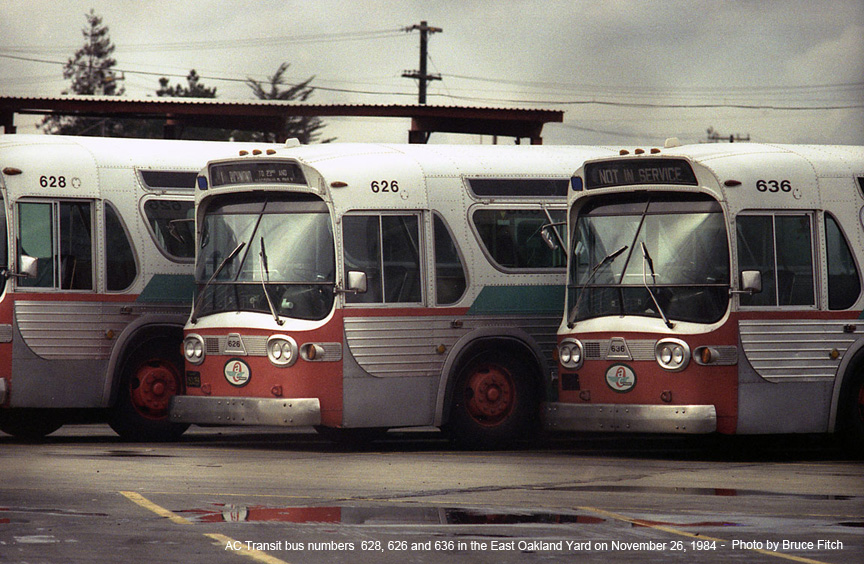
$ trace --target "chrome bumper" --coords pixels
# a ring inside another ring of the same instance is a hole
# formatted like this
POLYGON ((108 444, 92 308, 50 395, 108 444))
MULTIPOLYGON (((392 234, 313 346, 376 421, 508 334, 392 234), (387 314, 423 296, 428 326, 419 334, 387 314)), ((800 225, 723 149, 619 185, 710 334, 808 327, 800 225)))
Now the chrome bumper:
POLYGON ((678 433, 699 434, 715 432, 717 427, 716 408, 712 405, 681 405, 677 406, 657 405, 582 404, 547 403, 544 409, 544 421, 546 429, 564 431, 660 433, 678 433))
POLYGON ((289 426, 294 427, 319 425, 321 422, 320 403, 317 398, 272 399, 227 397, 175 396, 172 400, 169 413, 170 420, 174 422, 202 424, 233 425, 289 426))

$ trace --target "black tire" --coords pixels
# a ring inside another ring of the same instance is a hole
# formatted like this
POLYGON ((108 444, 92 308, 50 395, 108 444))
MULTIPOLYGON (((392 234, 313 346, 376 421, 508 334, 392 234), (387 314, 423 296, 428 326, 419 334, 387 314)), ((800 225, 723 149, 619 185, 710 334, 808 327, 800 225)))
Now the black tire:
POLYGON ((21 440, 29 442, 37 442, 42 440, 48 435, 56 431, 63 425, 63 421, 49 410, 35 409, 2 409, 0 413, 0 430, 21 440))
POLYGON ((838 428, 842 435, 845 446, 849 454, 857 458, 864 458, 864 367, 859 366, 852 375, 845 381, 841 390, 838 414, 839 415, 838 428))
POLYGON ((168 409, 172 397, 184 392, 183 364, 178 345, 170 339, 158 338, 145 341, 132 353, 124 364, 117 401, 112 410, 109 423, 113 430, 125 440, 139 442, 160 442, 177 440, 190 425, 169 422, 168 409))
POLYGON ((452 393, 452 401, 448 424, 444 427, 453 442, 460 448, 480 450, 511 448, 520 440, 527 438, 539 428, 539 401, 531 366, 519 357, 503 352, 484 351, 462 364, 456 378, 452 393))

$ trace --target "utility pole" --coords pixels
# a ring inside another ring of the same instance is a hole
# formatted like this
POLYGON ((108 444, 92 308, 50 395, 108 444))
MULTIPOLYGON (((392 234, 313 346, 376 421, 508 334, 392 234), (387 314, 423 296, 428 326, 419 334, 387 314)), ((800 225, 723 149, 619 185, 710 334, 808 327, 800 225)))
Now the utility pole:
POLYGON ((420 58, 419 71, 404 71, 402 76, 419 80, 419 90, 418 103, 422 105, 426 104, 427 83, 433 80, 441 80, 440 74, 433 74, 431 75, 427 73, 428 45, 428 35, 431 33, 443 32, 442 28, 428 26, 426 21, 422 21, 419 25, 416 24, 404 30, 409 32, 416 30, 420 30, 420 58))

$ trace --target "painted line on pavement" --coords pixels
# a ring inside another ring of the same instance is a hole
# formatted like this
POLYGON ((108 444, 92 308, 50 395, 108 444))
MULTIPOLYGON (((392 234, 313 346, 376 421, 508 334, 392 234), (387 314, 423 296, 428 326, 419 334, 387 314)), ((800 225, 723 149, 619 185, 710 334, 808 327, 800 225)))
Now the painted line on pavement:
MULTIPOLYGON (((211 533, 201 533, 206 537, 216 542, 214 543, 235 554, 244 556, 265 564, 290 564, 259 550, 248 548, 247 544, 221 534, 211 533)), ((194 524, 192 521, 154 503, 136 492, 126 491, 118 492, 131 501, 148 510, 177 524, 188 525, 194 524)))

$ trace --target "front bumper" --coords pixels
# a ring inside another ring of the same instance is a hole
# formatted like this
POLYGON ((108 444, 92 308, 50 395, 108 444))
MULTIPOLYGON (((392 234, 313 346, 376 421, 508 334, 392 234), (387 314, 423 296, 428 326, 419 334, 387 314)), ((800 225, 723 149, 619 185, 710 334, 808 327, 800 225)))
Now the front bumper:
POLYGON ((556 431, 614 432, 703 434, 715 432, 717 428, 716 408, 712 405, 643 405, 547 403, 544 408, 544 421, 546 429, 556 431))
POLYGON ((219 425, 251 425, 296 427, 320 425, 321 421, 320 401, 316 398, 292 398, 286 399, 188 396, 175 396, 172 400, 169 412, 171 422, 219 425))

